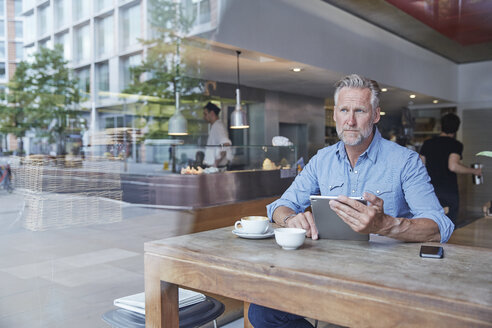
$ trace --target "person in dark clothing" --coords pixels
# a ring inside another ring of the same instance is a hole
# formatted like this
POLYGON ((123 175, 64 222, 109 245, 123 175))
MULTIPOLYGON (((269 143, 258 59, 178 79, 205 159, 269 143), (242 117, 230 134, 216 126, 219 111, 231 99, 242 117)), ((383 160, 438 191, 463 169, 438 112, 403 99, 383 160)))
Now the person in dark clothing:
POLYGON ((459 194, 458 189, 457 174, 474 174, 480 176, 482 173, 481 168, 476 169, 467 167, 461 163, 463 148, 463 144, 455 139, 460 123, 460 118, 451 112, 441 118, 441 135, 425 141, 421 148, 420 155, 426 167, 436 194, 442 206, 450 208, 447 215, 456 225, 459 208, 459 194))

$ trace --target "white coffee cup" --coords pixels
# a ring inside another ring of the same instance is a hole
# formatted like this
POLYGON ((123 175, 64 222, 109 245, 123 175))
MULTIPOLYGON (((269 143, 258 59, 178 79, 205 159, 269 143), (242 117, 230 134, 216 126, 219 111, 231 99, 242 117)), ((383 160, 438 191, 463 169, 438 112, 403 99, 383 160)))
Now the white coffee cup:
POLYGON ((275 235, 275 239, 278 245, 280 245, 283 249, 288 250, 292 250, 296 249, 301 246, 304 242, 305 238, 306 230, 297 228, 278 228, 274 230, 275 235))
POLYGON ((245 233, 258 234, 262 234, 267 232, 270 226, 270 223, 268 217, 262 216, 248 216, 243 218, 239 221, 235 221, 235 229, 241 231, 245 233))

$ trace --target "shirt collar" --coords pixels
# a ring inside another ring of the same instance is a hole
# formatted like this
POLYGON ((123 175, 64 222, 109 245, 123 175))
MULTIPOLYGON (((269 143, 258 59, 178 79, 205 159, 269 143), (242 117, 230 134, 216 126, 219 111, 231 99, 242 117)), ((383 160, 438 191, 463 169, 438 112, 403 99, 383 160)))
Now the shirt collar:
MULTIPOLYGON (((361 155, 367 154, 367 157, 374 163, 376 163, 377 155, 379 150, 382 137, 379 131, 375 126, 374 128, 374 136, 372 141, 368 148, 361 155)), ((340 161, 341 160, 347 158, 347 154, 344 145, 343 141, 339 141, 336 145, 337 150, 336 151, 337 154, 340 161)))

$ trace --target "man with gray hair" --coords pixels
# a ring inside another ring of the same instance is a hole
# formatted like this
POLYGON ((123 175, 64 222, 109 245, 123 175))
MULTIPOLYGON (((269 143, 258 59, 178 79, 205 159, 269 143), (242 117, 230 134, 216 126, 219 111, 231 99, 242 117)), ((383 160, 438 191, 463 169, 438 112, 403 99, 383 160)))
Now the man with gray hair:
MULTIPOLYGON (((311 212, 303 212, 310 204, 309 195, 337 196, 336 200, 330 200, 330 206, 345 223, 356 232, 377 234, 408 242, 439 241, 443 243, 449 239, 455 226, 445 214, 435 194, 425 167, 417 153, 390 141, 383 139, 375 125, 380 119, 379 95, 380 91, 377 82, 353 73, 343 78, 335 84, 334 106, 334 117, 337 133, 340 140, 337 144, 323 148, 313 157, 280 198, 267 206, 268 217, 281 226, 306 229, 306 236, 318 240, 318 232, 311 212), (362 196, 367 202, 366 206, 348 196, 362 196)), ((254 328, 293 327, 313 327, 310 323, 300 316, 283 312, 251 303, 248 316, 254 328)))

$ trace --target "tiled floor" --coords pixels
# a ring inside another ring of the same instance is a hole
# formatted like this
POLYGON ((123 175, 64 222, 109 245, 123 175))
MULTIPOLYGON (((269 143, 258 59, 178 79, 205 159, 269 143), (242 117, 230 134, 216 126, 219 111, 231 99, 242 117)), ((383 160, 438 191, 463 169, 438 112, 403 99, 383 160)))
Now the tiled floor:
MULTIPOLYGON (((185 212, 179 212, 138 207, 120 203, 118 211, 121 218, 118 222, 94 224, 83 226, 74 226, 69 217, 65 217, 64 228, 41 231, 32 231, 26 228, 26 210, 30 203, 22 194, 8 194, 0 189, 0 328, 88 328, 109 327, 101 318, 102 314, 114 308, 112 304, 114 299, 144 291, 143 245, 145 241, 160 239, 175 235, 189 233, 193 217, 185 212)), ((243 318, 229 323, 223 321, 221 327, 234 328, 244 327, 243 318)), ((63 194, 56 194, 58 204, 63 204, 63 194)), ((44 211, 42 219, 50 220, 49 212, 44 211)), ((54 214, 63 219, 63 213, 60 209, 54 214)), ((77 214, 78 218, 85 216, 82 208, 77 214)), ((38 213, 29 207, 31 215, 38 213)), ((321 324, 320 328, 335 327, 321 324)), ((70 208, 71 214, 78 209, 70 208)))
MULTIPOLYGON (((0 327, 5 328, 69 327, 74 328, 81 327, 110 327, 100 319, 103 313, 113 308, 113 299, 143 291, 144 287, 143 274, 143 245, 145 241, 160 239, 173 235, 187 233, 190 222, 187 216, 173 211, 141 208, 127 205, 121 205, 122 219, 118 222, 76 227, 70 226, 69 218, 64 229, 41 231, 31 231, 23 227, 24 197, 19 194, 8 194, 0 189, 0 327)), ((243 325, 241 320, 227 327, 238 327, 243 325)))

